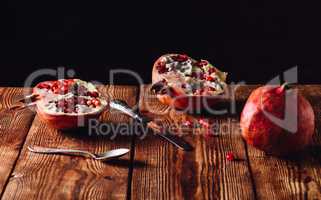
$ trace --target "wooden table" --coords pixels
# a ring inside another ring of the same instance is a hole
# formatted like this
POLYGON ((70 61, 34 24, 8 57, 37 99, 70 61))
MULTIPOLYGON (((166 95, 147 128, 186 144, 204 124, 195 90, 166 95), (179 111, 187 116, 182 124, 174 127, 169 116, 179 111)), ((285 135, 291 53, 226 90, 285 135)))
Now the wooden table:
MULTIPOLYGON (((213 119, 218 126, 218 136, 212 137, 205 137, 201 135, 188 135, 183 137, 194 146, 194 150, 190 152, 183 152, 154 135, 150 134, 142 141, 139 136, 117 136, 113 141, 109 135, 97 134, 88 135, 86 130, 63 132, 52 129, 43 124, 31 110, 11 111, 7 110, 17 99, 21 98, 25 89, 19 88, 0 88, 0 128, 1 132, 0 149, 0 190, 2 199, 140 199, 280 199, 321 199, 321 150, 320 129, 321 85, 307 85, 298 87, 312 104, 315 111, 317 122, 316 132, 312 147, 295 158, 282 159, 269 156, 247 145, 240 136, 239 121, 239 114, 220 117, 213 119), (67 147, 100 152, 119 147, 126 147, 131 149, 131 154, 120 159, 105 163, 88 159, 77 157, 58 155, 44 155, 31 153, 27 149, 27 145, 35 145, 53 147, 67 147), (238 161, 226 161, 226 152, 234 152, 238 161)), ((181 122, 191 117, 178 112, 160 104, 148 91, 149 86, 136 87, 132 86, 107 86, 99 88, 110 98, 119 98, 127 101, 131 106, 138 105, 141 111, 154 117, 158 122, 179 127, 181 122)), ((130 122, 129 118, 121 114, 113 112, 106 112, 103 116, 103 122, 116 124, 130 122)), ((235 99, 239 102, 244 102, 249 94, 256 86, 244 86, 237 89, 235 99)), ((196 127, 197 131, 204 134, 204 129, 196 127)))

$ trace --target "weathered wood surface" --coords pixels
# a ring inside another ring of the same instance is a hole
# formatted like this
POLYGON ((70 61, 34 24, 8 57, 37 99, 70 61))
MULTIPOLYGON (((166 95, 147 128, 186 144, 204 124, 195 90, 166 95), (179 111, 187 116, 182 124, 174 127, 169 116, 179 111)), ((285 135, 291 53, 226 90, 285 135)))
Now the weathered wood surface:
MULTIPOLYGON (((311 103, 315 112, 317 126, 314 137, 314 144, 312 144, 313 148, 307 150, 307 151, 289 158, 278 158, 266 155, 264 153, 249 146, 248 149, 249 161, 253 176, 258 198, 261 199, 321 199, 321 189, 320 185, 321 175, 320 149, 320 136, 320 113, 321 105, 320 103, 321 87, 317 85, 307 85, 305 86, 299 86, 300 91, 311 103)), ((238 100, 244 101, 256 86, 251 87, 240 87, 236 94, 238 100)))
MULTIPOLYGON (((135 140, 135 160, 143 160, 147 163, 145 167, 133 168, 132 191, 133 197, 151 199, 188 199, 192 198, 203 199, 321 199, 320 192, 321 169, 320 154, 320 131, 321 86, 310 85, 308 86, 299 86, 300 90, 310 101, 313 105, 317 121, 317 127, 312 149, 294 158, 279 158, 268 156, 248 145, 240 138, 239 121, 239 112, 249 95, 257 86, 242 86, 236 89, 235 95, 237 114, 218 118, 218 136, 210 138, 201 136, 185 137, 195 147, 195 151, 186 153, 176 150, 173 146, 151 136, 144 140, 135 140), (229 162, 224 159, 227 151, 233 151, 239 160, 235 162, 229 162), (229 130, 227 135, 225 130, 229 130)), ((146 113, 153 112, 153 116, 164 124, 177 126, 191 116, 182 114, 158 103, 156 97, 147 93, 149 89, 145 86, 140 96, 140 109, 146 113)), ((200 134, 205 134, 207 130, 201 130, 200 134)), ((182 129, 176 132, 181 133, 182 129)))
MULTIPOLYGON (((173 132, 181 134, 184 139, 194 146, 194 150, 190 152, 182 152, 150 132, 144 137, 117 136, 115 140, 111 140, 111 135, 95 134, 89 136, 87 131, 82 130, 75 132, 62 132, 51 129, 44 124, 28 110, 9 112, 5 110, 22 95, 22 89, 12 88, 0 88, 0 108, 1 114, 0 123, 1 127, 0 158, 0 187, 3 199, 127 199, 321 199, 321 137, 320 133, 321 97, 321 85, 316 85, 299 86, 302 93, 310 100, 315 112, 317 125, 312 146, 305 151, 291 158, 278 158, 266 155, 245 143, 240 136, 239 121, 239 112, 251 91, 259 86, 242 86, 236 89, 235 97, 237 102, 235 114, 216 117, 210 115, 194 116, 181 113, 160 104, 155 97, 148 92, 148 86, 143 86, 140 90, 140 94, 137 87, 117 86, 107 86, 101 88, 108 98, 120 98, 125 100, 132 106, 136 104, 136 99, 139 99, 139 108, 143 113, 153 117, 160 126, 173 128, 173 132), (75 157, 59 155, 40 155, 31 153, 26 149, 28 145, 35 145, 55 147, 71 147, 96 152, 100 152, 119 147, 126 147, 131 148, 132 154, 125 157, 120 160, 106 163, 75 157), (215 136, 204 136, 209 130, 203 126, 196 124, 193 129, 182 125, 186 120, 196 122, 201 118, 206 121, 211 118, 215 136), (226 161, 227 152, 234 152, 237 161, 226 161)), ((117 124, 122 123, 126 124, 130 121, 126 116, 116 113, 105 112, 102 118, 104 122, 117 124)))
MULTIPOLYGON (((131 148, 131 137, 127 136, 121 137, 112 140, 110 135, 98 134, 94 133, 90 136, 87 128, 86 131, 77 131, 73 132, 67 131, 62 132, 48 127, 36 116, 29 132, 17 163, 2 197, 4 199, 105 199, 126 199, 128 179, 128 172, 130 164, 130 156, 128 155, 117 161, 106 163, 99 161, 77 157, 58 155, 51 155, 35 154, 28 151, 26 146, 33 145, 51 147, 72 148, 86 150, 93 152, 102 152, 116 148, 122 147, 127 148, 131 148)), ((106 95, 111 98, 120 98, 127 101, 131 106, 135 105, 135 97, 138 91, 136 87, 122 87, 110 86, 103 89, 106 95)), ((113 113, 105 112, 102 119, 103 122, 110 123, 129 122, 128 118, 118 113, 113 113)))
MULTIPOLYGON (((135 144, 135 160, 145 161, 147 163, 142 167, 134 167, 132 178, 132 193, 133 199, 238 199, 255 199, 255 194, 248 165, 247 157, 243 142, 239 133, 237 117, 226 117, 214 120, 214 122, 218 136, 203 137, 206 129, 195 127, 194 134, 189 130, 187 134, 184 138, 194 147, 194 151, 188 152, 184 152, 152 135, 143 140, 136 139, 135 144), (226 160, 226 154, 234 151, 239 161, 231 162, 226 160)), ((149 112, 154 112, 153 116, 165 126, 173 125, 183 128, 182 123, 188 119, 196 123, 196 118, 165 107, 159 103, 155 97, 149 93, 149 86, 146 86, 141 89, 140 102, 140 109, 145 113, 149 112), (151 105, 152 109, 148 107, 151 105)))
POLYGON ((15 88, 0 88, 0 152, 0 193, 2 193, 15 164, 28 132, 34 117, 34 113, 27 109, 17 111, 13 111, 9 110, 10 107, 16 104, 17 100, 21 99, 26 91, 27 93, 29 89, 15 88))

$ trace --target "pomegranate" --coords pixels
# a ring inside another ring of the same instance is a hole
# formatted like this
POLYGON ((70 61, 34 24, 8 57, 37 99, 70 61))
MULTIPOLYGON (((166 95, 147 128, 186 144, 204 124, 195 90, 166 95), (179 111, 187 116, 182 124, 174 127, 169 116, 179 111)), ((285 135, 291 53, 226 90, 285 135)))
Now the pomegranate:
POLYGON ((299 89, 291 88, 286 83, 281 86, 266 86, 260 87, 253 91, 249 97, 245 105, 241 114, 240 124, 243 138, 245 139, 247 143, 271 155, 284 156, 304 149, 311 141, 315 126, 315 116, 311 104, 297 91, 299 89))
POLYGON ((93 84, 77 79, 61 79, 63 80, 52 81, 48 81, 40 83, 33 89, 33 95, 37 95, 41 97, 36 100, 37 113, 40 119, 52 127, 59 129, 69 129, 78 127, 86 124, 89 119, 98 119, 103 110, 107 107, 107 102, 101 96, 101 95, 93 84))
POLYGON ((152 90, 154 92, 161 103, 168 105, 180 110, 191 112, 200 111, 206 108, 213 105, 220 100, 225 93, 227 85, 225 84, 227 73, 221 71, 205 60, 198 61, 186 55, 180 54, 168 54, 160 57, 154 64, 152 72, 152 81, 153 85, 152 90))
POLYGON ((230 161, 234 161, 235 159, 234 153, 232 152, 228 152, 226 155, 226 160, 230 161))

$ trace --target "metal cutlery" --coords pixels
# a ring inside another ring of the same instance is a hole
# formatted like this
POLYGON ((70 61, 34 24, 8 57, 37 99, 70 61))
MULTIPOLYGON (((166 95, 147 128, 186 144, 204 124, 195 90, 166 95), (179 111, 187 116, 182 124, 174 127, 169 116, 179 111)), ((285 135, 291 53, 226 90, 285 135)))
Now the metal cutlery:
POLYGON ((49 154, 62 154, 69 155, 80 156, 90 158, 97 160, 104 161, 112 159, 118 158, 128 153, 130 150, 126 148, 122 148, 111 150, 101 153, 98 154, 86 151, 73 149, 50 148, 46 147, 32 146, 28 146, 28 150, 34 153, 49 154))
MULTIPOLYGON (((117 100, 111 100, 109 104, 110 108, 117 110, 131 117, 140 123, 144 125, 146 125, 150 128, 154 127, 155 125, 152 120, 148 118, 143 116, 138 112, 129 107, 129 105, 124 101, 116 99, 117 100)), ((159 131, 161 132, 154 131, 155 134, 166 140, 177 147, 185 151, 189 151, 193 149, 193 147, 181 138, 168 132, 169 131, 159 131)))

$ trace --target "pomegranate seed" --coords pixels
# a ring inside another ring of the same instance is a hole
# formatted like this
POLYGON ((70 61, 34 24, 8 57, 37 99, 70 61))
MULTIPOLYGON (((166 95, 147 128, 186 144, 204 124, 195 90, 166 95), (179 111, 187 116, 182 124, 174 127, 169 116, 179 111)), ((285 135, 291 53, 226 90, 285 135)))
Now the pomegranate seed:
POLYGON ((92 104, 96 107, 100 105, 100 101, 97 99, 93 99, 92 102, 92 104))
POLYGON ((232 152, 228 152, 226 155, 226 159, 229 161, 231 161, 235 160, 234 154, 232 152))
POLYGON ((90 100, 89 100, 85 103, 89 106, 92 105, 92 101, 90 100))
POLYGON ((202 95, 204 91, 204 89, 198 89, 193 93, 196 95, 202 95))
POLYGON ((73 113, 74 111, 74 109, 70 108, 66 108, 65 110, 64 108, 64 113, 73 113))
POLYGON ((175 56, 172 58, 176 61, 181 62, 187 61, 189 57, 187 55, 183 54, 180 54, 175 56))
POLYGON ((89 92, 88 91, 87 96, 95 97, 95 98, 99 96, 99 93, 95 91, 91 92, 89 92))
POLYGON ((201 118, 199 121, 199 122, 203 127, 208 128, 209 127, 209 123, 208 120, 201 118))
POLYGON ((215 71, 216 73, 216 69, 213 67, 209 69, 208 72, 210 74, 214 73, 215 71))
POLYGON ((168 71, 164 62, 159 62, 156 66, 156 68, 160 74, 164 73, 168 71))
POLYGON ((212 76, 208 75, 206 75, 205 78, 207 81, 213 81, 214 79, 212 76))
POLYGON ((65 81, 63 82, 63 86, 69 86, 70 85, 69 82, 65 81))
POLYGON ((40 83, 38 86, 39 89, 50 89, 51 87, 49 84, 45 83, 40 83))
POLYGON ((206 129, 203 135, 205 137, 203 138, 209 139, 213 137, 213 135, 211 131, 207 128, 206 129))
POLYGON ((60 89, 60 91, 64 94, 68 93, 68 86, 62 86, 60 89))
POLYGON ((83 98, 79 97, 77 100, 78 104, 84 105, 85 103, 86 105, 86 100, 83 98))
POLYGON ((69 98, 65 100, 67 101, 66 102, 69 104, 73 104, 75 102, 74 98, 69 98))
POLYGON ((57 106, 58 108, 62 108, 66 105, 65 104, 64 100, 61 100, 57 102, 57 106))
POLYGON ((54 88, 56 89, 53 89, 53 92, 56 94, 60 93, 60 90, 58 88, 54 88))
POLYGON ((204 73, 202 72, 197 72, 199 73, 193 72, 192 72, 191 76, 195 78, 202 79, 204 78, 204 73))
POLYGON ((216 136, 215 135, 215 134, 212 129, 208 128, 206 128, 205 133, 205 137, 208 138, 216 136))
POLYGON ((85 95, 87 93, 87 89, 83 86, 82 85, 78 87, 78 91, 77 91, 79 95, 85 95))
POLYGON ((196 66, 200 67, 207 66, 208 65, 208 61, 204 60, 202 60, 198 62, 197 61, 196 66))

